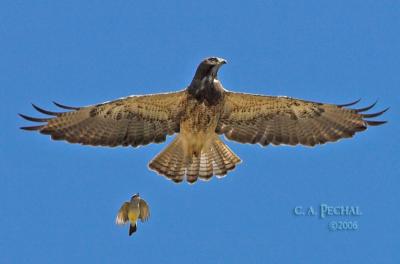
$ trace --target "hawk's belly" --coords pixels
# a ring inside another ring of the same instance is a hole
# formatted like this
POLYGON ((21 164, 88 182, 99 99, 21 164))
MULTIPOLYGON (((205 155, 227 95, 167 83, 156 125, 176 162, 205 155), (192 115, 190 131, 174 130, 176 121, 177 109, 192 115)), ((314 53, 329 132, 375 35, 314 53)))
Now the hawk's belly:
POLYGON ((189 104, 186 113, 182 119, 180 127, 180 132, 181 136, 185 143, 186 147, 186 154, 190 156, 198 156, 203 148, 207 148, 212 141, 217 136, 215 132, 216 127, 219 116, 219 105, 213 106, 207 106, 203 103, 200 104, 195 101, 191 103, 193 104, 189 104))

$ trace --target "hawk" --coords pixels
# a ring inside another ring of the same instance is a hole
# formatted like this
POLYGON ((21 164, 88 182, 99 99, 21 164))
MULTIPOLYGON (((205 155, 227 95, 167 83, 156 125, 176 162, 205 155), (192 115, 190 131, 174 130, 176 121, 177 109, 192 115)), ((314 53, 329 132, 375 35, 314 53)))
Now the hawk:
POLYGON ((142 222, 146 222, 150 216, 150 210, 148 205, 145 200, 140 197, 138 193, 131 197, 131 200, 128 202, 124 202, 117 214, 115 221, 117 225, 123 225, 130 222, 129 235, 130 236, 137 231, 137 222, 139 218, 142 222))
POLYGON ((36 110, 52 117, 36 118, 20 114, 26 120, 44 123, 37 126, 21 127, 25 130, 36 131, 49 136, 55 140, 65 140, 71 143, 99 146, 131 146, 135 147, 165 141, 167 135, 178 134, 172 142, 149 163, 149 168, 177 183, 184 180, 193 184, 197 179, 208 180, 214 175, 221 177, 234 168, 242 160, 218 137, 223 134, 227 139, 242 143, 266 145, 300 145, 313 146, 352 137, 356 132, 365 130, 370 126, 379 126, 387 121, 375 121, 370 119, 381 115, 389 108, 376 113, 366 114, 376 103, 364 108, 356 109, 347 108, 359 102, 359 101, 341 105, 327 104, 280 96, 268 96, 233 92, 226 90, 216 76, 221 66, 227 63, 225 59, 210 56, 200 63, 189 86, 183 90, 177 92, 127 97, 104 103, 82 107, 72 107, 53 102, 59 107, 70 111, 62 112, 52 112, 33 105, 36 110))

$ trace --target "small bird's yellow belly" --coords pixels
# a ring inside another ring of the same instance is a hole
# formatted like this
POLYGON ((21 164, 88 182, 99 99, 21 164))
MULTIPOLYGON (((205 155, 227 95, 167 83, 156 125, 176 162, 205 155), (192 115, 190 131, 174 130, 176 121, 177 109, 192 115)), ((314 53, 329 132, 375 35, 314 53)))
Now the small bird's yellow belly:
POLYGON ((139 210, 129 210, 128 214, 128 218, 132 223, 133 221, 133 223, 137 221, 139 214, 139 210))

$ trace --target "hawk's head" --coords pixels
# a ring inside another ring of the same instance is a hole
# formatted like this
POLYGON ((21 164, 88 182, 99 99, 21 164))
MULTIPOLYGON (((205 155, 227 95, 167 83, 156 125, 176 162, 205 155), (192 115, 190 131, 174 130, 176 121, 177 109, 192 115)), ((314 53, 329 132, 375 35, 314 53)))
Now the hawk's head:
POLYGON ((222 65, 227 63, 227 61, 225 59, 216 57, 210 57, 205 59, 201 62, 201 64, 199 65, 205 64, 203 65, 208 65, 212 67, 216 66, 219 67, 222 65))
POLYGON ((219 69, 222 65, 227 63, 228 62, 224 59, 216 57, 210 57, 205 59, 200 63, 200 64, 197 69, 194 79, 199 80, 203 80, 205 77, 213 79, 217 77, 217 74, 219 69))
POLYGON ((219 69, 222 65, 228 62, 224 59, 216 57, 210 57, 203 60, 200 64, 197 69, 194 77, 191 83, 188 88, 188 92, 198 100, 201 101, 206 100, 209 104, 213 105, 218 103, 221 97, 222 92, 219 84, 217 89, 215 85, 215 80, 217 80, 217 74, 219 69))

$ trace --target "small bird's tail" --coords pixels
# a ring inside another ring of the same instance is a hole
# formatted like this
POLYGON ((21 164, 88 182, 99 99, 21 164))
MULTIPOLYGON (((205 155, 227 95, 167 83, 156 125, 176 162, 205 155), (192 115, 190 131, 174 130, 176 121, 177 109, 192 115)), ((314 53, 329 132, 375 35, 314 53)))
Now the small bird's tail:
POLYGON ((235 169, 236 164, 241 162, 240 158, 233 153, 226 144, 221 141, 217 136, 207 148, 202 150, 200 154, 189 154, 185 153, 185 141, 178 135, 171 144, 154 158, 149 164, 149 168, 163 175, 177 183, 182 182, 185 178, 190 183, 196 182, 198 178, 205 180, 209 180, 213 175, 222 176, 226 175, 228 171, 235 169))
POLYGON ((137 224, 135 223, 131 223, 130 225, 129 232, 129 236, 130 236, 137 231, 137 224))

